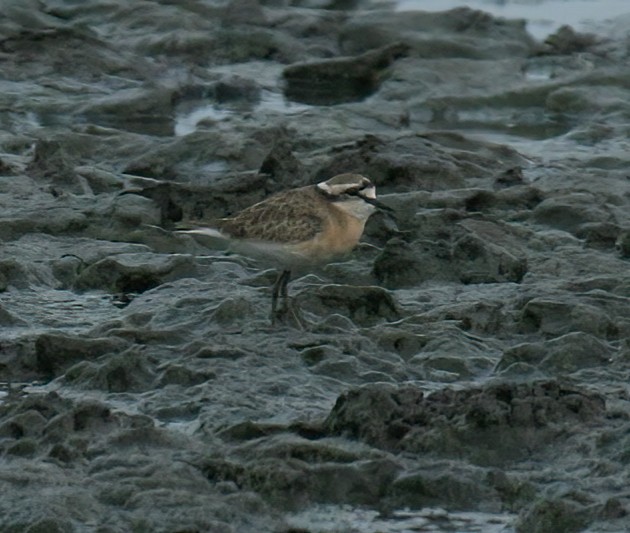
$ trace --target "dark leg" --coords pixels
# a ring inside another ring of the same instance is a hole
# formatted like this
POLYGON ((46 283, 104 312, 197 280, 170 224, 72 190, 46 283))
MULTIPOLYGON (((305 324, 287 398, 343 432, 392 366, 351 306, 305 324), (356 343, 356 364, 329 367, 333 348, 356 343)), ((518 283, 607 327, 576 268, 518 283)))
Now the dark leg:
POLYGON ((277 319, 285 315, 287 310, 288 288, 287 288, 291 273, 290 270, 282 270, 278 276, 273 286, 272 293, 272 307, 271 316, 272 324, 275 324, 277 319), (278 300, 279 296, 282 300, 280 309, 278 309, 278 300))
POLYGON ((280 289, 279 296, 286 301, 288 297, 288 284, 290 280, 291 273, 290 270, 286 270, 282 272, 285 276, 284 275, 280 289))

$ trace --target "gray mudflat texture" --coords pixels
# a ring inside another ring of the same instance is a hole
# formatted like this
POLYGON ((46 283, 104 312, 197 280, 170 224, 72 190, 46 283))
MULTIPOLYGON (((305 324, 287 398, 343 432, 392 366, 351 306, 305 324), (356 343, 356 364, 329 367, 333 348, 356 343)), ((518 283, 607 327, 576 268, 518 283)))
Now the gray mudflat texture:
POLYGON ((4 0, 0 22, 0 532, 191 533, 474 531, 496 533, 620 532, 630 530, 630 144, 630 17, 617 19, 590 35, 565 26, 541 43, 527 33, 524 21, 500 19, 465 7, 443 12, 396 12, 393 6, 358 2, 152 1, 4 0), (381 200, 396 212, 372 215, 360 246, 345 260, 295 275, 290 290, 307 326, 269 325, 270 289, 276 273, 172 230, 188 218, 227 216, 278 191, 313 183, 343 172, 363 173, 375 182, 381 200))

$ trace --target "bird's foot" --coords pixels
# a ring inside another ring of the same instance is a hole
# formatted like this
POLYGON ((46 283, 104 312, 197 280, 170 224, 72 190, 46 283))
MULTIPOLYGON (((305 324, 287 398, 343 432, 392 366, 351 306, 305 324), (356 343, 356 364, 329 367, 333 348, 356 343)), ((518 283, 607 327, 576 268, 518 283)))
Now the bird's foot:
POLYGON ((274 327, 280 324, 292 325, 301 330, 305 330, 306 323, 298 306, 289 298, 283 298, 282 300, 283 304, 272 309, 271 318, 271 322, 274 327))

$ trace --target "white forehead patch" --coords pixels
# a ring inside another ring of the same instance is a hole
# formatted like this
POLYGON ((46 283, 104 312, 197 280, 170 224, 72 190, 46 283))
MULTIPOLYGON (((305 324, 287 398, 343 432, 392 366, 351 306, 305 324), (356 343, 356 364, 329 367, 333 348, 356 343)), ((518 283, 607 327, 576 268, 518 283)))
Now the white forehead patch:
POLYGON ((354 185, 346 184, 337 184, 331 185, 325 181, 324 181, 317 184, 317 187, 331 195, 338 196, 342 194, 350 188, 354 187, 354 185))
POLYGON ((361 191, 360 195, 371 199, 376 199, 376 190, 374 186, 373 186, 365 188, 361 191))
MULTIPOLYGON (((346 183, 330 184, 329 180, 318 183, 317 187, 327 193, 334 196, 340 196, 349 190, 356 188, 359 183, 351 183, 353 182, 346 183)), ((359 195, 369 198, 375 199, 376 197, 375 187, 373 185, 362 189, 359 193, 359 195)))
POLYGON ((325 191, 326 193, 333 194, 331 187, 324 181, 322 182, 320 182, 315 186, 321 190, 325 191))

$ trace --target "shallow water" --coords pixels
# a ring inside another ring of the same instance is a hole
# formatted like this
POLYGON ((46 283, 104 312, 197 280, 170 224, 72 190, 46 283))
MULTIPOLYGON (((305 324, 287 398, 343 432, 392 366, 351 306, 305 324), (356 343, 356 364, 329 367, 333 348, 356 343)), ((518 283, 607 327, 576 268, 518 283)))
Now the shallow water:
POLYGON ((195 132, 200 124, 207 127, 216 122, 221 122, 243 114, 276 115, 286 115, 295 114, 310 109, 308 105, 292 102, 284 97, 281 93, 269 90, 262 90, 259 101, 251 105, 231 106, 223 104, 189 101, 179 106, 176 112, 174 132, 176 136, 182 136, 195 132))
POLYGON ((525 19, 527 23, 527 28, 534 38, 542 40, 563 25, 569 25, 579 31, 592 31, 598 27, 604 22, 613 20, 621 16, 630 15, 630 4, 624 0, 397 0, 396 5, 398 10, 403 11, 423 10, 432 11, 439 11, 464 6, 479 9, 497 16, 512 19, 525 19))
POLYGON ((377 533, 381 532, 396 533, 426 532, 443 533, 513 533, 514 529, 508 525, 516 518, 508 514, 451 512, 440 509, 424 508, 421 512, 406 510, 397 511, 385 517, 372 510, 353 508, 349 506, 317 506, 306 511, 288 516, 288 523, 293 527, 321 533, 377 533))

